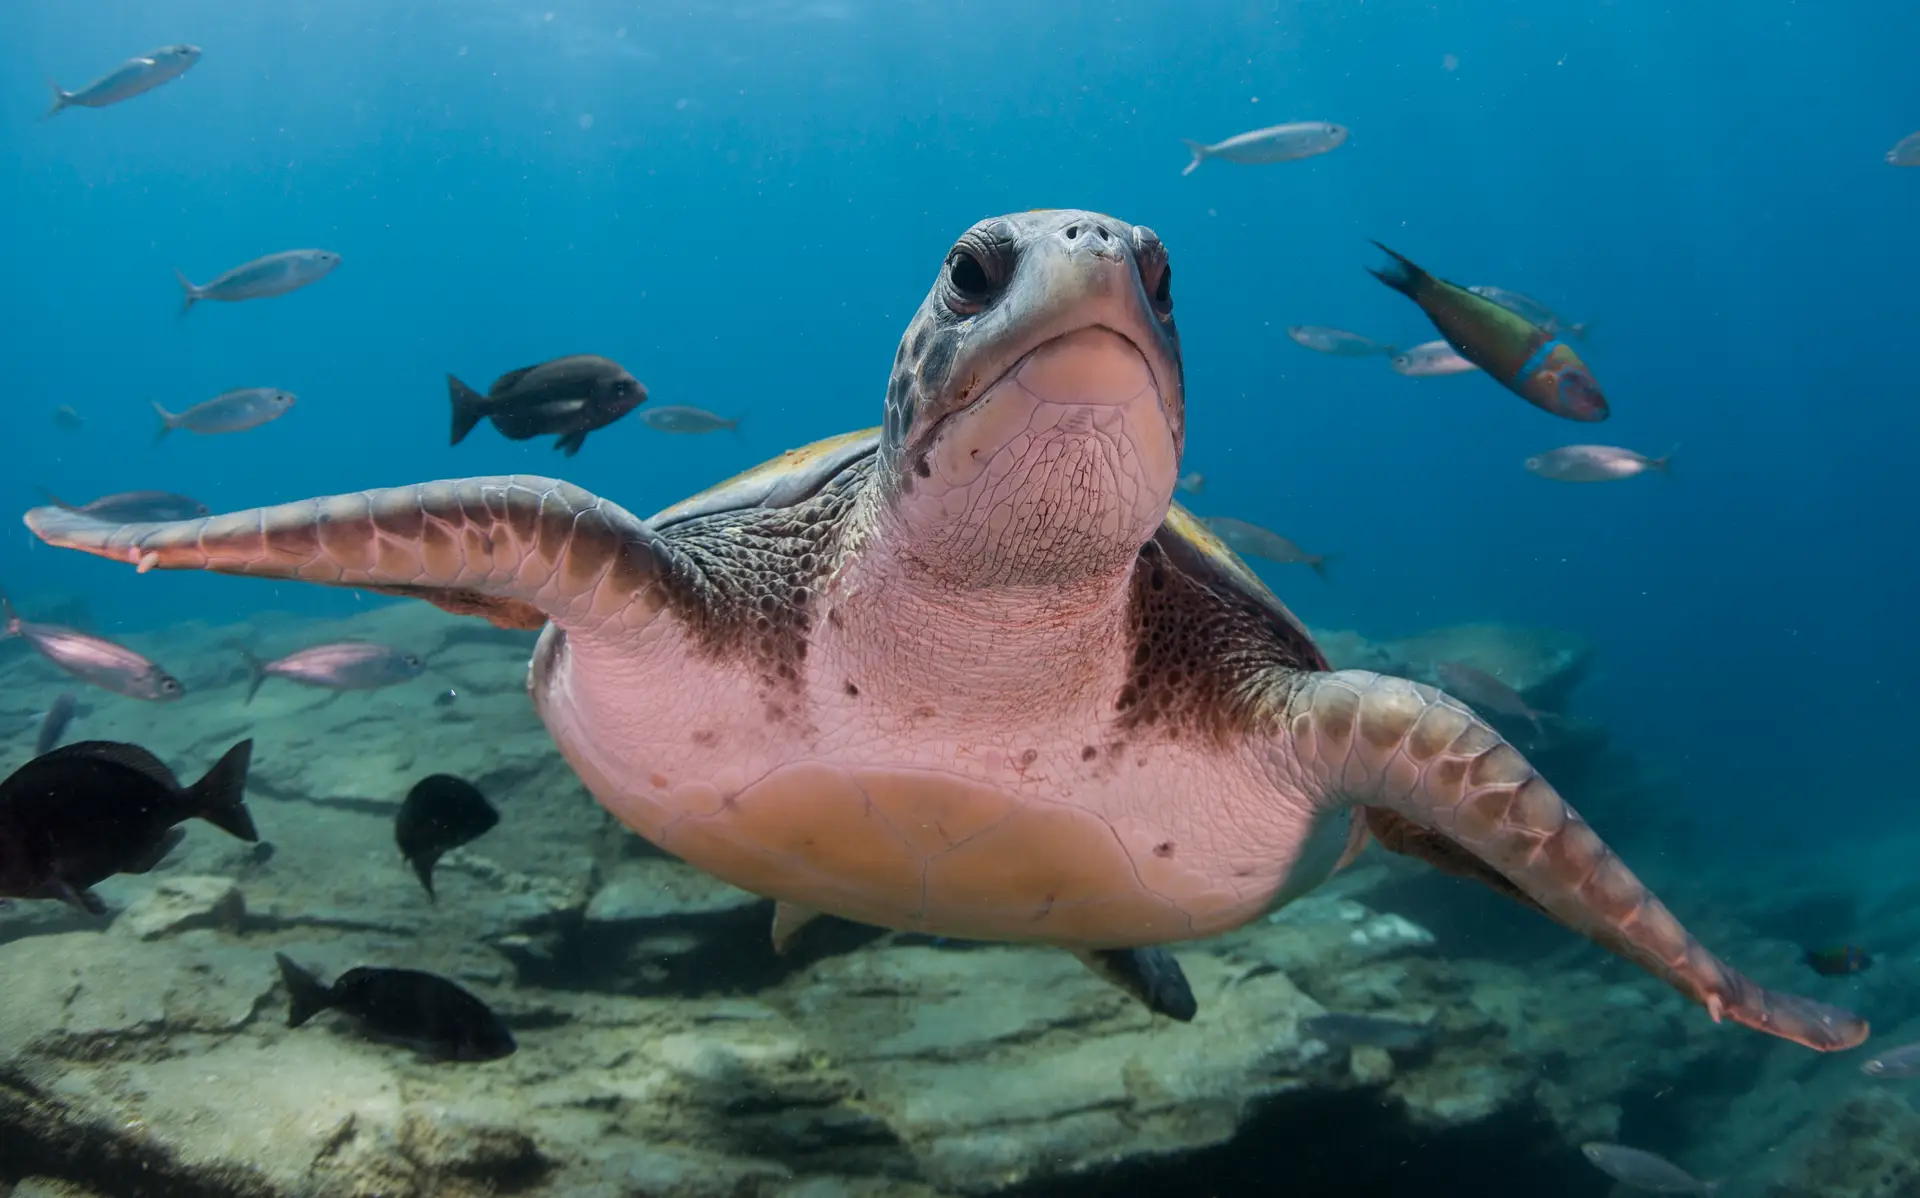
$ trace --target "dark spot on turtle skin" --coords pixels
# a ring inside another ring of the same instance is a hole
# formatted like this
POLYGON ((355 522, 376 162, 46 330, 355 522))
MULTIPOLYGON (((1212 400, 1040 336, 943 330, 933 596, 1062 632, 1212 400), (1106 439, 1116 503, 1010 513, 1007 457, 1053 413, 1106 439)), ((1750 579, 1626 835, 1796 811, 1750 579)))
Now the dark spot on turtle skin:
POLYGON ((1129 675, 1114 697, 1118 726, 1135 737, 1151 730, 1167 735, 1200 734, 1224 744, 1253 726, 1261 700, 1271 701, 1272 684, 1297 672, 1327 669, 1325 659, 1307 636, 1221 574, 1211 573, 1206 558, 1173 559, 1159 542, 1174 534, 1165 529, 1141 549, 1134 576, 1129 625, 1129 675))
POLYGON ((937 714, 936 710, 930 705, 922 705, 915 708, 912 714, 914 718, 921 719, 929 719, 934 718, 937 714))
POLYGON ((914 472, 921 478, 929 478, 931 473, 929 462, 926 453, 917 456, 914 465, 914 472))
POLYGON ((957 337, 950 331, 943 331, 942 335, 935 339, 920 359, 917 371, 922 394, 938 395, 944 387, 952 368, 957 349, 957 337))
POLYGON ((690 737, 693 744, 705 748, 711 748, 717 745, 719 740, 718 732, 708 729, 701 729, 691 732, 690 737))
POLYGON ((1081 756, 1082 762, 1091 762, 1097 757, 1098 751, 1096 747, 1090 745, 1082 747, 1081 756))
POLYGON ((914 359, 919 360, 925 356, 927 341, 931 331, 929 325, 923 323, 919 329, 912 335, 910 352, 914 359))
POLYGON ((845 694, 850 697, 858 697, 860 693, 858 686, 851 681, 846 681, 843 687, 845 694))
POLYGON ((1172 858, 1175 853, 1175 844, 1170 841, 1164 841, 1155 845, 1152 851, 1155 856, 1161 858, 1172 858))
POLYGON ((1019 759, 1019 763, 1020 767, 1024 768, 1032 766, 1037 760, 1039 756, 1037 749, 1029 748, 1022 753, 1019 759))

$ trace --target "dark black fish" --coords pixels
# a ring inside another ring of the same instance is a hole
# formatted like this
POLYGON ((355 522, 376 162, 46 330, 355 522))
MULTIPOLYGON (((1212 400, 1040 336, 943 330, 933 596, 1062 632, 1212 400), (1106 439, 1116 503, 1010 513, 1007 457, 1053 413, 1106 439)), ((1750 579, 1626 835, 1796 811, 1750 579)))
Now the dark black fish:
POLYGON ((1873 959, 1869 953, 1855 945, 1847 944, 1820 950, 1805 950, 1804 958, 1809 967, 1822 976, 1842 976, 1863 972, 1873 965, 1873 959))
POLYGON ((452 707, 458 700, 459 696, 457 690, 453 688, 448 688, 437 694, 433 701, 434 705, 440 707, 452 707))
POLYGON ((83 505, 69 504, 42 487, 42 492, 52 504, 68 511, 88 515, 104 521, 122 523, 164 522, 202 517, 211 514, 208 506, 188 496, 160 491, 136 491, 107 495, 83 505))
POLYGON ((570 456, 578 452, 588 434, 613 422, 647 400, 647 389, 619 364, 597 355, 572 355, 510 372, 497 379, 484 397, 450 374, 447 378, 452 409, 451 444, 459 444, 481 419, 491 419, 498 432, 510 439, 523 440, 546 434, 559 434, 554 446, 570 456))
POLYGON ((61 900, 99 915, 106 908, 90 888, 107 877, 122 873, 143 873, 157 865, 184 835, 175 825, 197 816, 247 842, 259 840, 243 798, 253 741, 236 744, 197 782, 186 788, 163 762, 138 745, 104 741, 78 742, 34 759, 0 784, 0 896, 61 900))
POLYGON ((35 756, 39 757, 48 753, 56 747, 66 731, 77 710, 77 700, 71 693, 62 693, 56 699, 43 718, 36 740, 35 756))
POLYGON ((483 1002, 454 983, 436 975, 412 970, 359 967, 346 971, 330 987, 282 954, 274 955, 290 995, 289 1027, 298 1028, 321 1011, 335 1009, 353 1016, 373 1039, 403 1045, 435 1059, 461 1061, 490 1061, 510 1055, 517 1048, 511 1032, 483 1002))
POLYGON ((401 852, 414 869, 431 898, 434 894, 432 876, 434 865, 443 854, 480 837, 500 822, 498 812, 474 785, 452 775, 436 774, 423 779, 412 788, 395 818, 395 840, 401 852))

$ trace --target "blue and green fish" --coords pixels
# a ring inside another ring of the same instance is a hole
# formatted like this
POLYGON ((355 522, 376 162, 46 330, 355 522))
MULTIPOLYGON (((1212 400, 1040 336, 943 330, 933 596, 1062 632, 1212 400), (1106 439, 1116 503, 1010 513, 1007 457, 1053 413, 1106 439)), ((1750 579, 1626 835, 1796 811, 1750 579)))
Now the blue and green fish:
POLYGON ((1551 333, 1495 302, 1432 275, 1394 251, 1376 242, 1372 243, 1395 260, 1385 271, 1369 269, 1370 274, 1416 301, 1453 349, 1518 395, 1552 415, 1583 422, 1604 421, 1610 414, 1606 399, 1587 366, 1570 346, 1551 333))

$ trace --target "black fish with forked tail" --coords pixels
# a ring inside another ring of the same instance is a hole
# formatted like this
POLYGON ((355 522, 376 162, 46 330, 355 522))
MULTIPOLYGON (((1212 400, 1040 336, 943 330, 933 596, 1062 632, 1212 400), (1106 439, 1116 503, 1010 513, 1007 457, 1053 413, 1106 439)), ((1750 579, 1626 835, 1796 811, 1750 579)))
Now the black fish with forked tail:
POLYGON ((616 421, 647 400, 647 388, 615 361, 595 355, 572 355, 510 372, 497 378, 484 396, 451 375, 447 376, 452 413, 450 444, 458 445, 481 420, 488 418, 502 435, 517 441, 548 434, 558 434, 554 447, 570 457, 579 451, 587 435, 616 421))
POLYGON ((289 1027, 298 1028, 324 1010, 339 1010, 355 1018, 371 1039, 399 1044, 436 1060, 479 1062, 500 1059, 514 1052, 517 1044, 508 1028, 485 1003, 454 983, 436 975, 415 970, 360 967, 350 969, 329 986, 282 954, 274 955, 289 994, 289 1027))
POLYGON ((139 745, 105 741, 77 742, 33 759, 0 784, 0 897, 60 900, 97 915, 106 909, 90 887, 115 874, 146 872, 158 864, 183 836, 177 825, 197 817, 240 839, 257 843, 258 833, 243 800, 253 741, 238 742, 197 782, 185 787, 165 764, 139 745))
POLYGON ((1377 279, 1414 300, 1457 353, 1519 396, 1548 413, 1575 421, 1594 422, 1608 418, 1609 405, 1589 369, 1573 349, 1554 335, 1500 304, 1432 275, 1407 258, 1377 242, 1372 243, 1395 260, 1386 270, 1368 269, 1377 279))
POLYGON ((1809 968, 1822 976, 1845 976, 1864 972, 1872 966, 1874 958, 1865 950, 1850 943, 1829 948, 1816 950, 1804 950, 1804 959, 1809 968))
POLYGON ((435 774, 421 780, 411 789, 395 818, 395 841, 401 853, 415 871, 431 900, 434 896, 433 867, 444 853, 477 839, 499 823, 499 813, 474 785, 453 775, 435 774))

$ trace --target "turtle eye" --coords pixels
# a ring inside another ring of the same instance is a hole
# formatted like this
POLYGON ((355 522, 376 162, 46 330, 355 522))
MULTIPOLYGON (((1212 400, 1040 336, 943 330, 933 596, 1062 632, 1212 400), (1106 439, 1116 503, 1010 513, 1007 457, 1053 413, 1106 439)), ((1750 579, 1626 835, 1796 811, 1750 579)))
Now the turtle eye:
POLYGON ((992 278, 978 253, 971 248, 962 246, 954 248, 947 261, 946 277, 951 292, 949 303, 957 313, 966 314, 979 311, 992 297, 994 289, 992 278))

